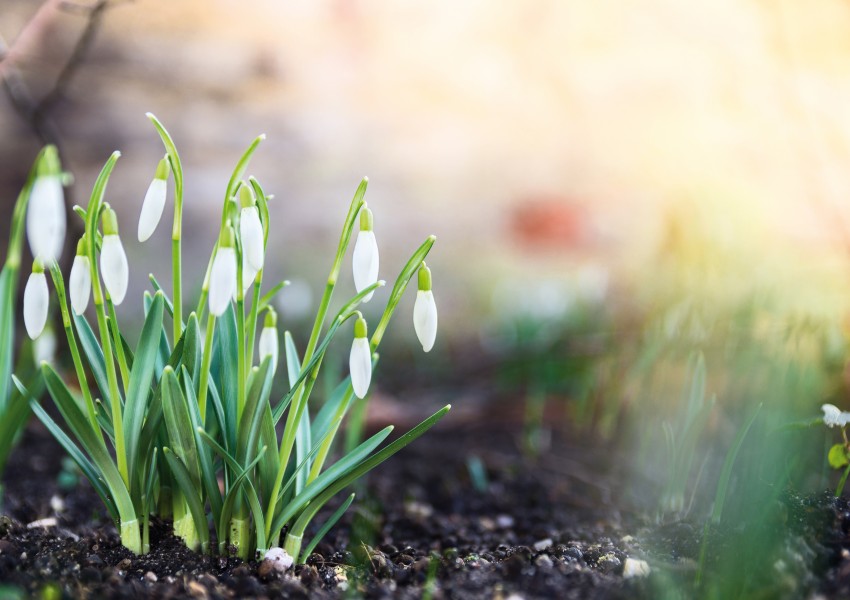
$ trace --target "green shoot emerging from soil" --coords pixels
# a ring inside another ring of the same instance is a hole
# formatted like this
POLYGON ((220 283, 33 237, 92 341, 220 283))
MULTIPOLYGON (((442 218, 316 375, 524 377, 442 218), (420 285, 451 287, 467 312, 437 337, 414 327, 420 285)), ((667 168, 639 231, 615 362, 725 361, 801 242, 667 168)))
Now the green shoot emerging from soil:
POLYGON ((37 402, 39 390, 21 377, 12 377, 16 388, 89 479, 119 527, 122 543, 135 553, 148 552, 150 514, 173 518, 174 531, 190 548, 235 553, 246 559, 280 545, 294 560, 302 562, 353 501, 351 495, 305 546, 304 534, 317 513, 340 492, 429 429, 450 410, 448 405, 393 442, 381 447, 393 429, 389 426, 331 461, 335 438, 355 398, 366 399, 381 339, 411 279, 419 284, 414 327, 426 352, 434 345, 438 319, 426 259, 436 238, 429 236, 412 254, 395 281, 380 320, 371 327, 357 308, 385 284, 378 277, 378 254, 373 215, 364 202, 367 180, 361 182, 350 205, 310 336, 301 353, 288 331, 280 353, 274 297, 288 282, 279 282, 263 294, 265 256, 270 234, 269 197, 255 178, 245 177, 249 161, 265 136, 256 137, 237 163, 224 193, 220 225, 195 309, 184 316, 182 269, 183 169, 175 145, 160 121, 148 114, 166 149, 143 202, 138 229, 138 241, 150 239, 164 211, 169 177, 174 180, 174 210, 172 228, 172 287, 170 299, 151 274, 152 290, 144 293, 145 320, 136 346, 129 345, 115 308, 123 302, 129 283, 129 268, 115 211, 105 200, 106 185, 120 155, 115 152, 101 170, 86 208, 74 207, 85 224, 67 286, 50 247, 38 251, 33 240, 44 234, 35 227, 28 233, 37 261, 33 271, 33 295, 23 308, 28 330, 36 336, 49 302, 45 274, 52 279, 77 379, 70 387, 50 365, 41 363, 41 375, 67 427, 62 429, 37 402), (335 335, 346 329, 352 337, 349 376, 340 383, 312 419, 309 401, 326 353, 335 335), (357 292, 335 313, 329 310, 355 226, 357 230, 352 273, 357 292), (272 399, 274 377, 285 380, 283 397, 272 399), (93 301, 96 330, 85 316, 90 295, 93 301))

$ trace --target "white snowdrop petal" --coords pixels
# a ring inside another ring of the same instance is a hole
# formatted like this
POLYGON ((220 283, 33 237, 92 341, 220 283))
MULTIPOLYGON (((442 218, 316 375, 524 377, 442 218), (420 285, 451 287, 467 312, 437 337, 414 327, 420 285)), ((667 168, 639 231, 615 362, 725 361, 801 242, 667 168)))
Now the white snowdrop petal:
POLYGON ((69 280, 69 292, 72 308, 76 315, 82 315, 86 309, 89 301, 91 286, 90 262, 87 256, 77 255, 74 260, 71 270, 69 280))
POLYGON ((63 189, 60 176, 40 176, 34 181, 29 203, 27 217, 27 234, 32 254, 46 263, 51 263, 57 259, 63 247, 66 228, 66 220, 63 189))
POLYGON ((824 414, 823 419, 825 425, 832 427, 841 424, 841 411, 835 406, 831 404, 823 404, 821 408, 824 414))
POLYGON ((242 243, 242 248, 245 261, 249 263, 254 270, 255 273, 264 267, 264 257, 263 228, 259 216, 259 212, 257 207, 246 207, 241 209, 240 222, 240 236, 242 243))
MULTIPOLYGON (((356 289, 358 293, 378 281, 379 263, 379 252, 375 236, 373 231, 359 231, 355 245, 353 255, 353 275, 356 289)), ((363 300, 364 303, 369 301, 375 292, 370 292, 363 300)))
POLYGON ((49 295, 46 278, 44 273, 31 273, 26 285, 24 292, 23 304, 23 312, 25 327, 30 338, 34 340, 39 337, 44 329, 48 315, 49 295))
POLYGON ((154 178, 149 186, 144 199, 138 225, 138 240, 141 242, 148 240, 154 232, 159 223, 163 213, 166 200, 167 190, 167 180, 154 178))
POLYGON ((55 354, 57 346, 57 341, 53 331, 49 329, 45 329, 39 337, 34 341, 33 348, 35 364, 39 365, 43 362, 53 363, 55 358, 55 354))
POLYGON ((371 379, 372 370, 371 353, 369 343, 367 338, 363 337, 361 338, 354 338, 352 345, 349 362, 351 381, 355 395, 362 399, 367 394, 371 379))
POLYGON ((226 309, 234 293, 236 286, 237 267, 235 249, 228 247, 218 248, 213 264, 210 276, 209 289, 209 307, 211 314, 217 317, 221 316, 226 309))
POLYGON ((417 296, 414 307, 414 328, 418 338, 425 352, 429 352, 432 348, 435 342, 437 332, 438 320, 437 310, 432 290, 425 291, 421 290, 417 292, 417 296))
POLYGON ((259 341, 259 358, 261 363, 267 357, 271 356, 272 369, 275 370, 278 363, 279 353, 279 343, 278 332, 275 327, 263 327, 259 341))
POLYGON ((243 256, 242 282, 243 290, 243 294, 247 293, 247 291, 254 282, 254 281, 258 272, 243 256))
POLYGON ((112 301, 116 306, 121 304, 125 297, 129 280, 129 268, 126 254, 118 234, 110 234, 103 237, 100 262, 101 274, 106 288, 112 301))

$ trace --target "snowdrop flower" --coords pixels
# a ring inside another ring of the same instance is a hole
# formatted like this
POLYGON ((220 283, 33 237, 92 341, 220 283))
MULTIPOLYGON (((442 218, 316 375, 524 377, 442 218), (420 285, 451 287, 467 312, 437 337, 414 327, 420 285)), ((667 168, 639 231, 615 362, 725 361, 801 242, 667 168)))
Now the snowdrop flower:
POLYGON ((34 340, 40 336, 45 326, 48 314, 49 296, 46 278, 44 272, 44 265, 38 257, 33 264, 32 271, 25 288, 23 302, 23 312, 25 327, 30 338, 34 340))
POLYGON ((87 253, 87 247, 85 235, 78 242, 76 255, 72 265, 69 280, 69 292, 72 308, 76 315, 82 315, 86 310, 89 300, 91 288, 91 274, 90 263, 87 253))
POLYGON ((837 407, 831 404, 823 404, 821 408, 824 414, 823 418, 824 424, 830 428, 836 426, 845 427, 850 421, 850 412, 843 412, 837 407))
MULTIPOLYGON (((379 251, 373 229, 373 215, 364 202, 360 212, 360 228, 353 252, 353 274, 356 289, 358 293, 378 281, 379 261, 379 251)), ((371 292, 363 298, 363 303, 368 302, 375 292, 371 292)))
POLYGON ((38 167, 38 172, 32 186, 27 215, 27 235, 33 256, 39 258, 46 264, 54 262, 62 251, 66 228, 66 217, 60 165, 56 149, 52 146, 48 146, 38 167))
POLYGON ((240 204, 241 208, 239 224, 243 258, 243 273, 245 269, 245 264, 249 264, 255 275, 264 266, 264 231, 260 219, 259 212, 253 192, 249 186, 243 183, 240 188, 240 204))
POLYGON ((438 321, 437 310, 432 291, 432 283, 430 270, 423 261, 418 273, 418 290, 413 312, 415 331, 424 351, 429 352, 432 348, 436 339, 438 321))
POLYGON ((146 242, 154 232, 162 216, 167 196, 167 181, 169 170, 168 159, 164 158, 159 161, 154 178, 151 182, 144 198, 138 226, 138 242, 146 242))
POLYGON ((101 274, 106 288, 112 301, 116 306, 121 304, 126 295, 129 279, 129 270, 127 257, 118 233, 117 215, 111 207, 106 206, 102 216, 103 236, 100 261, 101 274))
POLYGON ((35 339, 33 347, 34 360, 37 367, 43 362, 52 363, 54 362, 57 345, 56 337, 51 327, 47 326, 38 338, 35 339))
POLYGON ((368 391, 371 379, 372 371, 371 349, 367 336, 367 325, 365 320, 362 316, 357 319, 354 328, 354 338, 351 349, 349 363, 351 382, 355 395, 359 398, 364 398, 368 391))
POLYGON ((267 357, 271 357, 271 367, 273 372, 275 371, 278 363, 279 353, 279 339, 276 324, 277 316, 273 309, 269 309, 265 317, 264 324, 259 340, 259 358, 261 363, 267 357))
POLYGON ((236 287, 237 266, 234 246, 235 238, 231 225, 226 225, 222 230, 220 237, 219 246, 214 259, 210 276, 209 287, 209 305, 210 313, 216 317, 221 316, 228 306, 236 287))

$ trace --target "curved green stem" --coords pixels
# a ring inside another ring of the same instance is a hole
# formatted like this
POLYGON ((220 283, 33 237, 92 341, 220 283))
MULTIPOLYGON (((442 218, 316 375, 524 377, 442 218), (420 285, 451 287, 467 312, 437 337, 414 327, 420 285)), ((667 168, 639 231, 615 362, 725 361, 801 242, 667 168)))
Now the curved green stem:
POLYGON ((202 424, 206 423, 205 417, 206 413, 206 402, 208 390, 208 382, 210 370, 213 340, 214 336, 216 319, 214 315, 209 314, 207 323, 201 367, 199 395, 198 398, 200 418, 202 424))
POLYGON ((124 392, 126 395, 129 385, 129 370, 123 345, 114 304, 107 294, 106 301, 109 317, 108 321, 112 335, 122 380, 124 392))
POLYGON ((97 420, 96 411, 84 368, 80 356, 65 295, 65 286, 58 264, 54 262, 49 266, 59 302, 62 320, 78 381, 85 401, 87 412, 92 428, 103 441, 103 435, 97 420))

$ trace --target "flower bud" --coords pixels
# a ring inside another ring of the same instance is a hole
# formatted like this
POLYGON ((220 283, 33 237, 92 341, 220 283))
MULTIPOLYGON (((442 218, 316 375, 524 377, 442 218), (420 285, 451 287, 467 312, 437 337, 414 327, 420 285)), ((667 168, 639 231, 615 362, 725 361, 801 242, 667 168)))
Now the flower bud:
POLYGON ((349 362, 351 381, 354 392, 357 397, 362 399, 367 394, 371 379, 372 371, 371 349, 367 337, 367 325, 365 319, 359 317, 355 323, 354 332, 354 337, 351 349, 349 362))
POLYGON ((431 288, 431 271, 423 262, 418 272, 418 290, 413 312, 415 331, 424 351, 429 352, 434 344, 437 332, 438 319, 436 306, 431 288))
POLYGON ((167 181, 169 170, 168 161, 164 157, 158 164, 154 178, 151 182, 144 198, 138 226, 138 241, 143 242, 149 239, 157 227, 163 213, 167 194, 167 181))
POLYGON ((243 258, 243 271, 245 270, 244 264, 248 263, 255 274, 262 269, 264 264, 264 232, 253 192, 249 186, 243 183, 240 189, 240 203, 241 207, 239 227, 243 258))
POLYGON ((236 280, 237 272, 236 255, 234 247, 234 233, 231 225, 227 225, 221 231, 219 247, 216 253, 211 270, 209 286, 209 308, 212 315, 218 318, 225 311, 236 288, 236 280))
POLYGON ((263 328, 259 340, 259 356, 260 362, 264 361, 267 357, 271 356, 271 367, 274 372, 278 363, 279 355, 279 342, 278 331, 276 325, 276 315, 273 310, 269 310, 266 315, 263 328))
MULTIPOLYGON (((373 229, 373 218, 371 210, 364 204, 360 212, 360 228, 354 249, 352 266, 355 286, 358 293, 378 281, 379 262, 379 251, 373 229)), ((363 298, 364 303, 369 301, 375 292, 371 292, 363 298)))
POLYGON ((54 262, 60 254, 63 246, 66 228, 66 217, 60 165, 55 147, 49 146, 45 151, 32 187, 27 214, 27 235, 33 256, 39 258, 46 264, 54 262))
POLYGON ((82 315, 86 310, 89 300, 91 288, 91 275, 90 262, 86 252, 86 241, 84 236, 78 241, 77 253, 73 262, 69 279, 69 292, 72 308, 76 315, 82 315))
POLYGON ((36 259, 30 276, 25 287, 23 302, 23 312, 25 327, 30 338, 34 340, 40 336, 47 321, 49 302, 49 292, 42 262, 36 259))
POLYGON ((109 207, 104 210, 102 221, 103 227, 103 240, 101 249, 100 264, 101 274, 106 288, 112 301, 116 306, 122 303, 127 291, 129 279, 129 270, 127 257, 118 233, 117 217, 115 211, 109 207))

